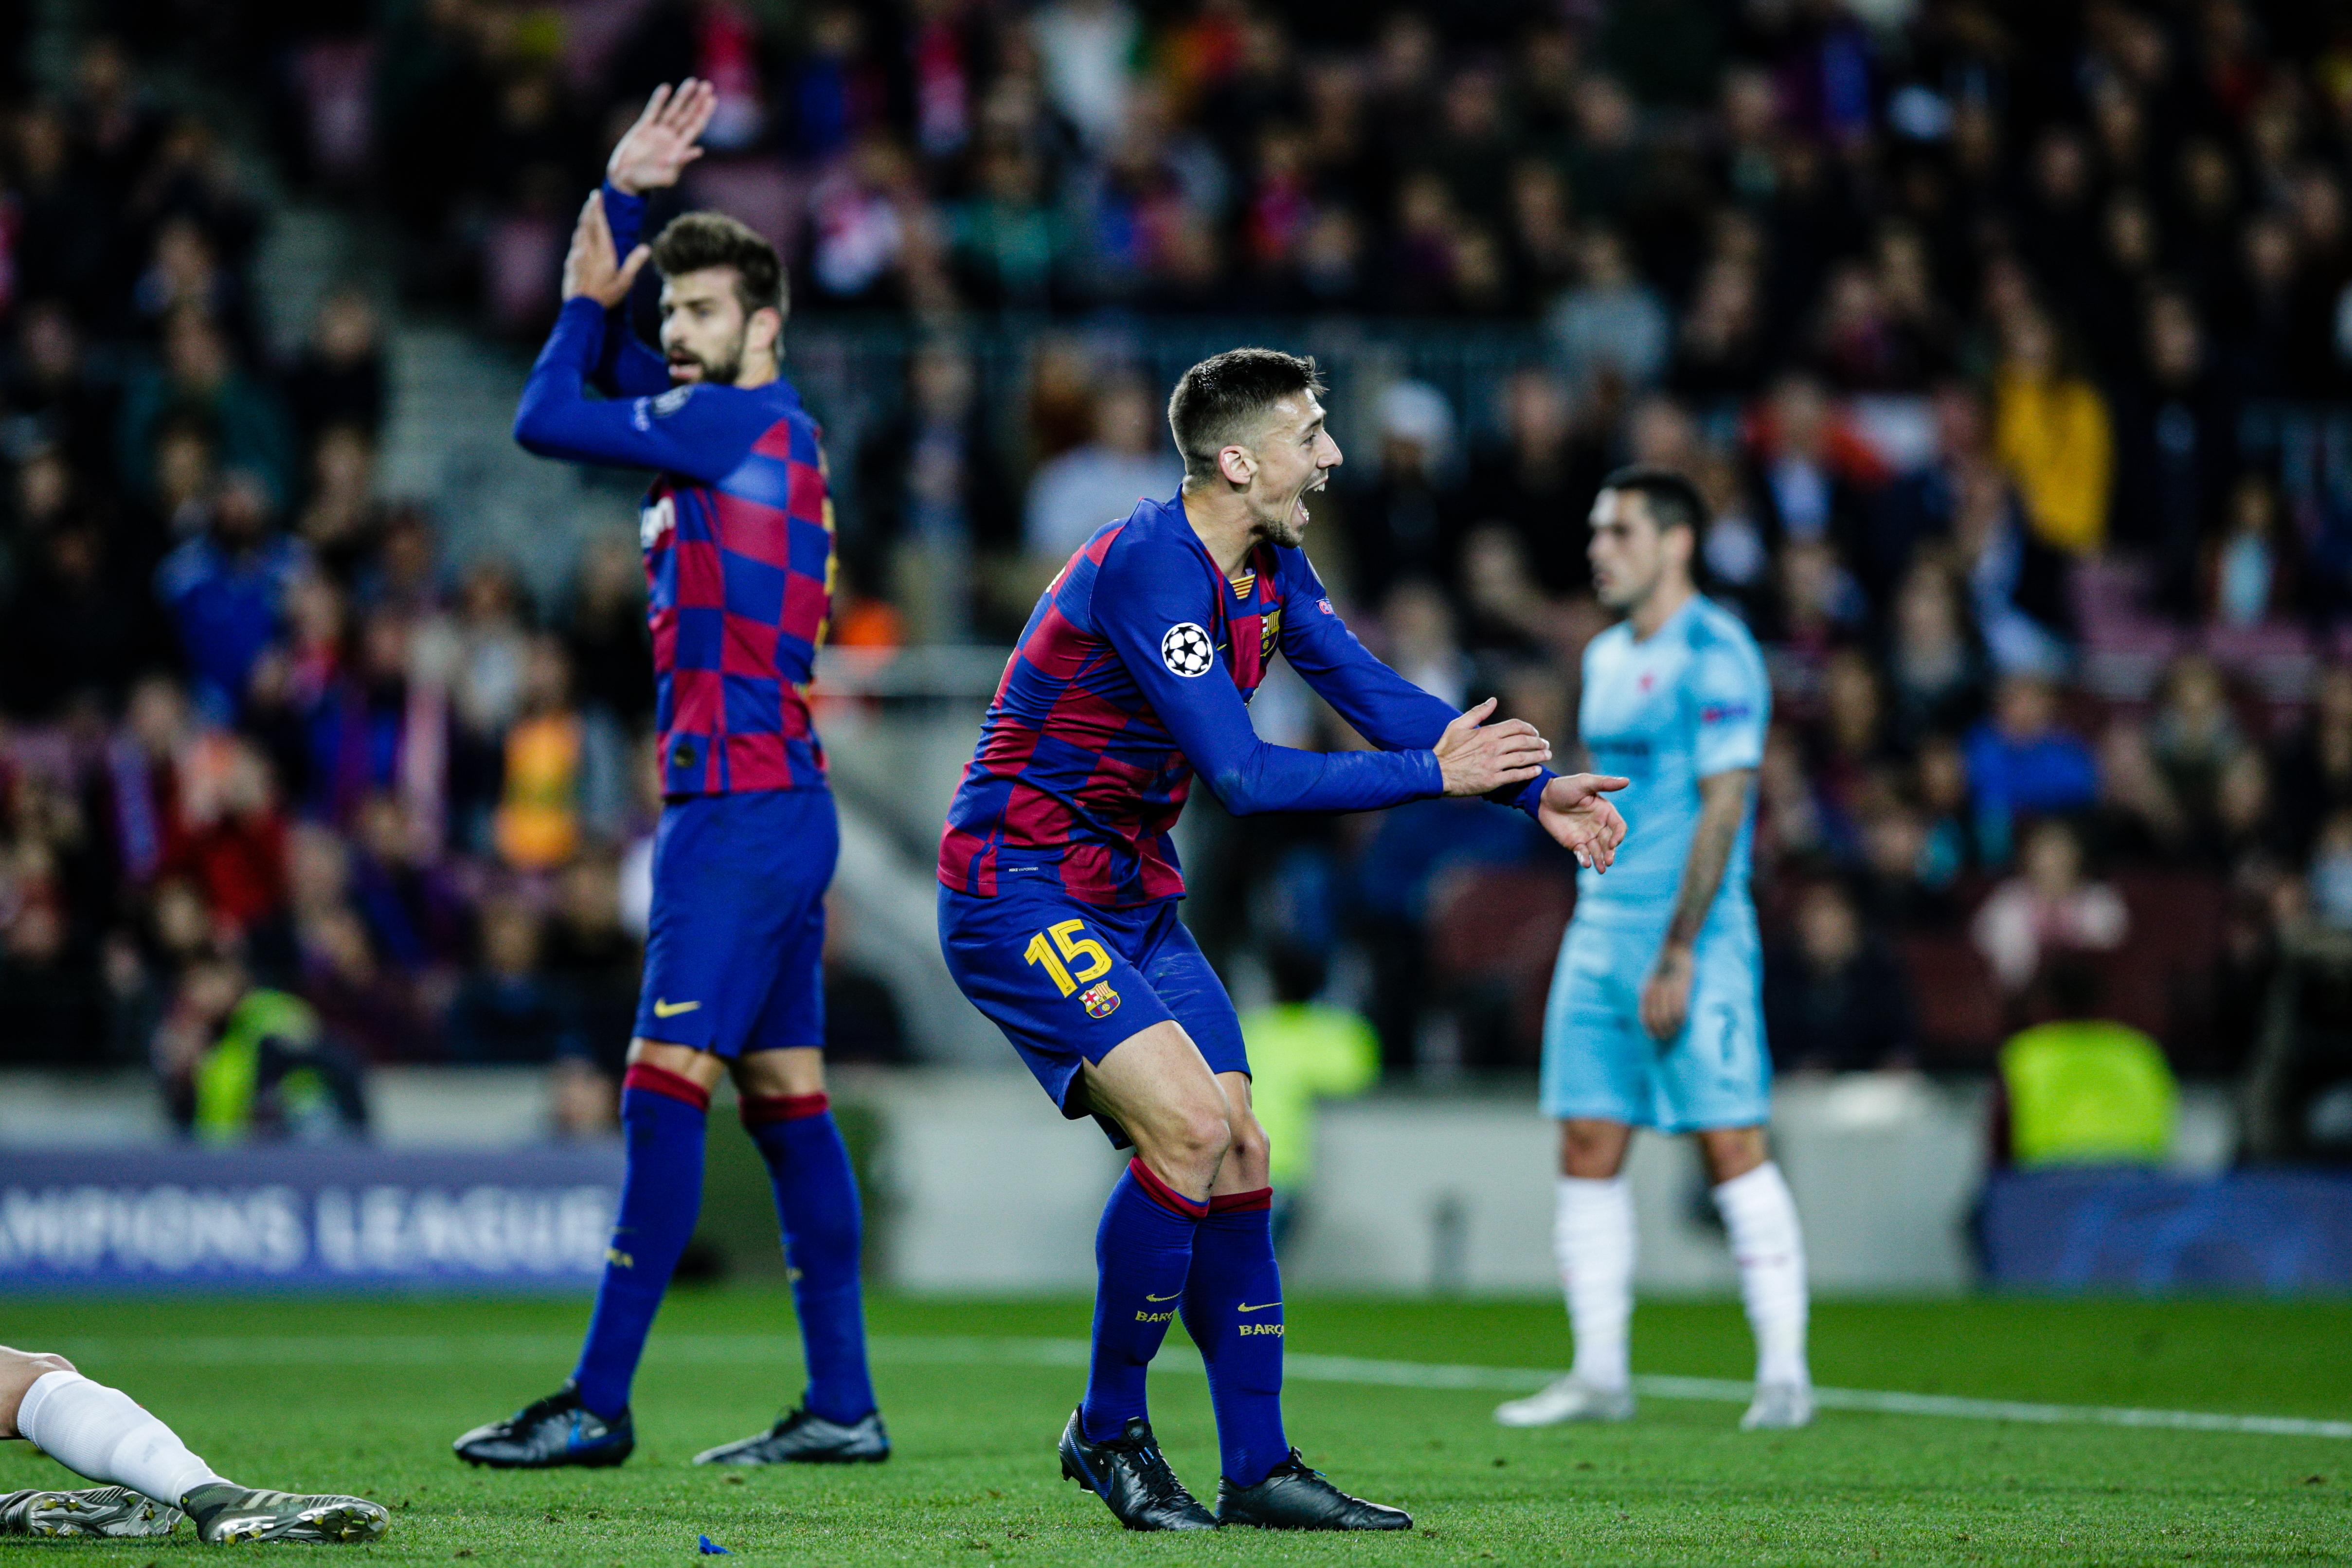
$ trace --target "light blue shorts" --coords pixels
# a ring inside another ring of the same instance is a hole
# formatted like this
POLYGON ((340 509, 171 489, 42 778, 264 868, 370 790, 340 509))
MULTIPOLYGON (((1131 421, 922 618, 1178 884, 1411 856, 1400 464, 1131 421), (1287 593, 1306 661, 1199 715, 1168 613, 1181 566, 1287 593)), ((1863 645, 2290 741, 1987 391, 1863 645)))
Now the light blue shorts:
POLYGON ((1760 945, 1751 915, 1742 910, 1734 920, 1711 919, 1695 948, 1696 975, 1688 1016, 1680 1036, 1664 1045, 1649 1037, 1639 1017, 1639 996, 1657 957, 1664 928, 1601 926, 1573 920, 1564 938, 1547 1005, 1541 1074, 1541 1109, 1549 1117, 1601 1119, 1675 1132, 1761 1124, 1769 1119, 1770 1065, 1762 1023, 1760 945))

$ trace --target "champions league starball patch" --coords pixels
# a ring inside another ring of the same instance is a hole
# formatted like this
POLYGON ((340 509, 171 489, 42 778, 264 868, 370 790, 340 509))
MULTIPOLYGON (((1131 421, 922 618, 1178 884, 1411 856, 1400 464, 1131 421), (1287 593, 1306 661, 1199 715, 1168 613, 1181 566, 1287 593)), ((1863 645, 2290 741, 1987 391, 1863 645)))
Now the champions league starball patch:
POLYGON ((1173 625, 1164 635, 1160 647, 1167 668, 1179 677, 1196 678, 1207 673, 1213 660, 1213 647, 1206 631, 1199 625, 1188 622, 1173 625))

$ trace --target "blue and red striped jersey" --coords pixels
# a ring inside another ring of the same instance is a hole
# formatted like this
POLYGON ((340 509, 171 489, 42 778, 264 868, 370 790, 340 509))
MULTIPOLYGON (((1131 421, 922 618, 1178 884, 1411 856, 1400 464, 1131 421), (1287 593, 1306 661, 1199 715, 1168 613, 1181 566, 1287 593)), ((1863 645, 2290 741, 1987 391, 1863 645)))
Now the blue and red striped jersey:
MULTIPOLYGON (((751 388, 699 384, 601 402, 584 396, 583 385, 599 359, 607 325, 603 309, 585 298, 567 302, 526 387, 516 419, 516 438, 538 454, 656 470, 642 515, 663 789, 668 797, 824 786, 824 760, 803 693, 829 618, 835 534, 820 431, 783 380, 751 388)), ((626 384, 646 385, 647 371, 637 363, 626 384)))
POLYGON ((1078 902, 1118 909, 1182 895, 1184 886, 1171 834, 1198 772, 1232 812, 1371 809, 1444 792, 1433 746, 1457 711, 1381 665, 1346 627, 1303 551, 1258 545, 1237 577, 1223 575, 1174 500, 1140 502, 1128 519, 1103 527, 1069 561, 1041 596, 1000 681, 942 833, 938 876, 947 888, 992 898, 1013 878, 1047 877, 1078 902), (1254 734, 1246 706, 1277 652, 1379 751, 1322 753, 1269 745, 1254 734))

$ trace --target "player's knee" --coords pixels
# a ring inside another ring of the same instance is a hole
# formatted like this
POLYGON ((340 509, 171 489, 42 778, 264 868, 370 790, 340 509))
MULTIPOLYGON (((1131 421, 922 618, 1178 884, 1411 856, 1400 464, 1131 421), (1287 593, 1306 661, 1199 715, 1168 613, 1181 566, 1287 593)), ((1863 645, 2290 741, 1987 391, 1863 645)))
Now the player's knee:
POLYGON ((1254 1179, 1262 1179, 1268 1167, 1270 1153, 1268 1142, 1262 1129, 1253 1123, 1247 1126, 1233 1129, 1230 1144, 1224 1158, 1226 1169, 1254 1179))
POLYGON ((1203 1107, 1186 1113, 1174 1132, 1179 1149, 1187 1161, 1213 1167, 1223 1159, 1233 1143, 1233 1131, 1223 1114, 1214 1108, 1203 1107))
POLYGON ((17 1421, 23 1400, 34 1384, 52 1373, 76 1371, 68 1360, 54 1353, 25 1352, 0 1346, 0 1438, 11 1438, 22 1436, 17 1421))
POLYGON ((1703 1152, 1711 1183, 1717 1184, 1736 1179, 1761 1166, 1769 1157, 1768 1141, 1761 1126, 1712 1131, 1699 1135, 1703 1152))
POLYGON ((1627 1131, 1612 1124, 1568 1121, 1561 1123, 1561 1173, 1566 1176, 1591 1179, 1610 1179, 1621 1169, 1628 1141, 1627 1131))

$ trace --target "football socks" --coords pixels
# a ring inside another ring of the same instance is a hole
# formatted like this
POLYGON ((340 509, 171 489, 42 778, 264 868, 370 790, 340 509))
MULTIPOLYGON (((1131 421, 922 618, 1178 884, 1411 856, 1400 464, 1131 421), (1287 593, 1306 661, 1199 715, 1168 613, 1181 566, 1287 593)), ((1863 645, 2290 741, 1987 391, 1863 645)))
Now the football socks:
POLYGON ((1801 1227, 1790 1191, 1774 1162, 1768 1163, 1713 1188, 1712 1194, 1725 1225, 1739 1277, 1742 1298, 1757 1343, 1759 1384, 1807 1385, 1810 1381, 1805 1348, 1808 1311, 1805 1261, 1801 1227))
POLYGON ((866 1354, 860 1277, 862 1220, 857 1186, 847 1152, 824 1093, 798 1096, 748 1097, 741 1103, 742 1121, 768 1164, 801 1329, 809 1379, 803 1404, 809 1414, 843 1426, 854 1426, 877 1409, 866 1354))
POLYGON ((1174 1191, 1138 1158, 1132 1159, 1106 1204, 1096 1238, 1098 1276, 1088 1381, 1081 1413, 1081 1436, 1094 1444, 1119 1439, 1131 1419, 1148 1419, 1146 1373, 1179 1309, 1192 1265, 1195 1234, 1210 1205, 1174 1191))
POLYGON ((1234 1487, 1254 1488, 1289 1455, 1280 1407, 1284 1349, 1282 1294, 1271 1229, 1271 1188, 1211 1198, 1210 1211, 1196 1229, 1182 1304, 1185 1324, 1203 1355, 1220 1440, 1222 1476, 1234 1487))
POLYGON ((21 1401, 16 1419, 18 1433, 63 1466, 90 1479, 125 1486, 160 1502, 175 1505, 189 1490, 222 1480, 203 1460, 192 1453, 171 1428, 117 1389, 91 1381, 76 1371, 50 1372, 34 1382, 21 1401))
POLYGON ((682 1075, 639 1063, 627 1068, 621 1100, 621 1119, 626 1142, 626 1158, 618 1219, 574 1378, 583 1407, 609 1422, 627 1412, 632 1379, 667 1286, 696 1225, 702 1190, 709 1093, 682 1075))
POLYGON ((1554 1241, 1574 1342, 1573 1374, 1591 1386, 1618 1391, 1629 1386, 1629 1332, 1635 1252, 1634 1215, 1630 1187, 1622 1174, 1604 1181, 1566 1177, 1559 1180, 1554 1241))

